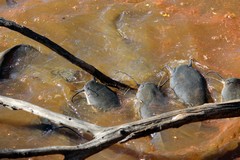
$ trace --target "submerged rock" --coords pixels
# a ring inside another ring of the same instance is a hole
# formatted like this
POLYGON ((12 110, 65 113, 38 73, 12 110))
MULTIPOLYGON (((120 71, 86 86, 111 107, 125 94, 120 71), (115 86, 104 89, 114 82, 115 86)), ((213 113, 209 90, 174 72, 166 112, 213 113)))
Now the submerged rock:
POLYGON ((15 7, 17 4, 18 3, 14 0, 6 0, 7 6, 11 7, 15 7))
POLYGON ((53 70, 51 73, 56 76, 59 76, 65 80, 65 81, 70 82, 75 82, 79 80, 81 80, 79 79, 83 76, 82 75, 81 71, 77 70, 70 69, 66 68, 62 69, 53 70))

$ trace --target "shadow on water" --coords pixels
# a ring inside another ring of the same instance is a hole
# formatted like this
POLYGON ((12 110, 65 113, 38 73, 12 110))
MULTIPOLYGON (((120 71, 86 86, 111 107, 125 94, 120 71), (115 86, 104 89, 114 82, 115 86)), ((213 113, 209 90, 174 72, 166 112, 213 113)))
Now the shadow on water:
MULTIPOLYGON (((33 134, 32 135, 31 137, 26 137, 26 139, 40 139, 51 138, 55 137, 56 138, 60 136, 61 137, 63 136, 68 138, 70 142, 76 145, 77 144, 85 143, 86 142, 92 138, 88 137, 84 137, 78 130, 70 128, 71 127, 57 125, 50 122, 48 121, 46 124, 45 122, 41 123, 42 122, 35 124, 22 124, 20 125, 15 122, 15 121, 8 121, 3 123, 11 128, 15 128, 17 132, 20 130, 24 132, 28 132, 29 135, 33 134)), ((34 121, 38 121, 40 120, 36 120, 34 121)))

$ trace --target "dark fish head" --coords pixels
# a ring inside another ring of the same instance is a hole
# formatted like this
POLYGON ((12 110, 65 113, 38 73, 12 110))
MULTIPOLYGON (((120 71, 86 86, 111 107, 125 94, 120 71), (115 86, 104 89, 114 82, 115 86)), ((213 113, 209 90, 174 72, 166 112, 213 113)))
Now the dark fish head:
POLYGON ((206 103, 207 103, 209 95, 209 90, 208 92, 207 84, 205 79, 199 71, 192 67, 190 62, 190 64, 186 65, 181 65, 175 68, 173 73, 171 75, 170 82, 170 86, 174 91, 181 101, 192 106, 200 105, 206 103))
POLYGON ((225 80, 225 85, 233 85, 240 84, 240 79, 236 78, 229 78, 225 80))
POLYGON ((139 111, 141 118, 146 118, 151 117, 155 115, 160 114, 166 111, 167 110, 166 105, 166 100, 162 93, 159 89, 154 83, 147 82, 142 84, 141 84, 137 92, 136 97, 139 103, 139 111))
POLYGON ((92 105, 97 108, 101 110, 107 110, 115 108, 120 106, 120 103, 117 94, 111 90, 111 89, 104 85, 100 83, 99 83, 95 80, 90 80, 84 87, 84 89, 87 101, 89 105, 92 105))
POLYGON ((90 80, 92 81, 87 82, 84 87, 84 91, 88 94, 89 94, 93 95, 98 93, 99 91, 100 90, 106 87, 105 86, 105 85, 99 83, 95 80, 90 80))
POLYGON ((148 82, 141 84, 138 89, 136 96, 137 100, 144 103, 148 103, 152 101, 159 93, 160 95, 160 92, 158 88, 155 84, 148 82))
POLYGON ((224 86, 222 90, 222 101, 227 101, 236 99, 240 99, 240 79, 236 78, 229 78, 225 80, 224 86))

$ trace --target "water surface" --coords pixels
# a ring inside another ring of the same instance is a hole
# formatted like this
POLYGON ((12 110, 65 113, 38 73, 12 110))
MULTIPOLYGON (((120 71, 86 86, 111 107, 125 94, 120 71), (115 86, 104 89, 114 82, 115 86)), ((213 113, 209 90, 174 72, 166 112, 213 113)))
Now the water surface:
MULTIPOLYGON (((1 16, 5 18, 26 26, 39 33, 49 38, 63 47, 76 56, 91 64, 109 76, 120 81, 133 85, 134 81, 122 74, 116 74, 117 70, 125 72, 132 76, 139 84, 148 81, 157 84, 165 73, 161 70, 164 65, 177 66, 181 64, 187 64, 190 58, 194 58, 198 62, 193 65, 203 73, 213 70, 219 73, 224 77, 240 77, 239 64, 240 57, 238 44, 240 40, 239 31, 239 9, 240 1, 234 0, 215 0, 211 1, 203 0, 187 0, 183 1, 177 0, 116 0, 112 1, 104 0, 64 0, 60 1, 54 0, 36 0, 32 1, 18 0, 16 7, 8 7, 4 1, 0 1, 0 8, 1 16)), ((33 46, 43 54, 35 63, 30 65, 15 79, 0 81, 1 94, 27 101, 45 108, 61 113, 73 116, 103 126, 110 126, 125 123, 139 119, 134 101, 135 97, 134 93, 124 93, 117 91, 120 96, 122 104, 121 109, 105 113, 100 113, 95 109, 87 104, 84 95, 80 94, 75 104, 71 104, 71 98, 74 94, 76 89, 82 88, 85 82, 93 78, 77 67, 68 62, 44 46, 6 28, 0 28, 0 50, 2 51, 18 44, 28 44, 33 46), (68 75, 75 72, 73 80, 64 78, 64 74, 68 75)), ((163 131, 164 141, 164 146, 152 143, 149 137, 133 140, 121 145, 117 144, 89 158, 90 160, 99 159, 113 159, 120 160, 127 159, 131 160, 142 159, 212 159, 222 155, 229 150, 235 149, 239 141, 239 118, 216 120, 203 122, 201 126, 194 124, 186 125, 178 129, 171 129, 163 131)), ((82 142, 81 138, 63 133, 55 132, 49 135, 44 135, 42 130, 38 126, 40 122, 38 117, 21 111, 10 111, 1 107, 0 123, 1 128, 0 148, 24 148, 54 145, 75 145, 82 142)), ((221 101, 220 94, 222 84, 212 78, 207 78, 209 88, 214 100, 218 102, 221 101)), ((186 107, 175 97, 169 89, 169 84, 165 84, 164 89, 165 94, 170 97, 171 105, 168 110, 178 109, 186 107)), ((48 156, 43 159, 62 159, 61 156, 48 156)), ((42 159, 38 157, 32 159, 42 159)))

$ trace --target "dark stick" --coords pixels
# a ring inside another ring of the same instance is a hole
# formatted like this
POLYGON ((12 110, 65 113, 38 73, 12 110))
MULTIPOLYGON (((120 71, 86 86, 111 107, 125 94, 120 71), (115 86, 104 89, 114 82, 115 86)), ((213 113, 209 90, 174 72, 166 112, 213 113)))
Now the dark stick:
POLYGON ((2 26, 14 31, 15 31, 36 41, 44 45, 54 51, 58 54, 77 66, 81 68, 98 79, 103 83, 110 86, 121 89, 133 89, 133 88, 125 84, 124 84, 112 79, 104 74, 93 66, 80 59, 76 57, 72 54, 54 42, 47 38, 31 30, 26 27, 20 25, 12 21, 7 20, 1 17, 0 18, 0 26, 2 26))

